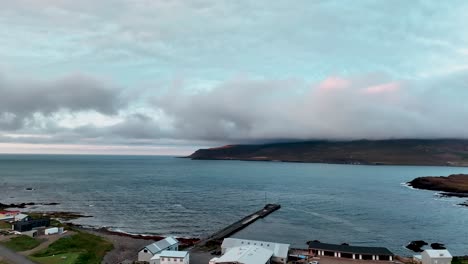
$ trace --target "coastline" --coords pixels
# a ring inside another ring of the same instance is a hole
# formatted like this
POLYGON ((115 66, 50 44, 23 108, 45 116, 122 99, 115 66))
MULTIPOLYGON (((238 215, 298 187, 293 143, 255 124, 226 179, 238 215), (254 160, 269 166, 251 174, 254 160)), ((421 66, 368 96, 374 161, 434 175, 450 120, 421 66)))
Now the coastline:
POLYGON ((201 160, 224 161, 238 161, 261 162, 269 162, 292 163, 320 164, 346 165, 374 166, 418 166, 441 167, 452 167, 456 168, 457 167, 464 168, 468 167, 468 164, 465 165, 461 164, 436 164, 414 163, 402 164, 379 162, 374 162, 352 161, 319 161, 297 160, 270 159, 241 158, 235 158, 231 157, 221 158, 195 158, 188 156, 183 157, 174 157, 176 158, 196 160, 201 160))
MULTIPOLYGON (((453 174, 446 177, 442 176, 437 177, 433 176, 420 177, 416 178, 411 181, 406 183, 406 185, 414 189, 426 190, 431 191, 435 191, 439 197, 449 197, 464 198, 468 198, 468 175, 462 174, 453 174)), ((457 204, 461 206, 468 207, 468 199, 467 201, 457 204)))

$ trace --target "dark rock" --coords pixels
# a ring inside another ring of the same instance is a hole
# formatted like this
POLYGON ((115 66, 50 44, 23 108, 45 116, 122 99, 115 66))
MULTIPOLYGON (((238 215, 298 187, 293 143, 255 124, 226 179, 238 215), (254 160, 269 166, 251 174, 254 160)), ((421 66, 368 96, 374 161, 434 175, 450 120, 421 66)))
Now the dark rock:
POLYGON ((429 246, 431 246, 431 248, 437 250, 442 249, 446 249, 445 245, 441 243, 433 243, 429 246))
POLYGON ((427 245, 428 245, 428 243, 424 241, 420 240, 416 240, 409 243, 406 247, 414 252, 421 252, 423 251, 422 248, 423 247, 427 245))
POLYGON ((56 202, 53 202, 49 203, 42 203, 42 205, 57 205, 61 204, 56 202))

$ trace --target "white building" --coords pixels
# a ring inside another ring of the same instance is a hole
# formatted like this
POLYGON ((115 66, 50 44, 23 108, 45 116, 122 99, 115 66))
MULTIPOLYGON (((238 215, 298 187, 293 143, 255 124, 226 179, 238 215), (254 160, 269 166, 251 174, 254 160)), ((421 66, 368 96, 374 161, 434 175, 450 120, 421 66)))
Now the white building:
POLYGON ((28 215, 20 213, 20 214, 15 215, 14 220, 15 221, 21 221, 29 217, 28 215))
POLYGON ((249 240, 233 238, 225 238, 221 246, 222 254, 227 253, 231 248, 247 246, 257 246, 269 250, 273 252, 272 258, 272 262, 277 263, 281 263, 286 264, 290 245, 288 244, 277 243, 261 241, 249 240))
POLYGON ((225 254, 218 258, 214 258, 208 263, 213 264, 233 263, 240 264, 270 264, 273 256, 273 251, 264 248, 259 246, 255 246, 249 245, 251 246, 246 246, 236 247, 230 248, 225 254))
POLYGON ((179 244, 178 240, 173 237, 168 237, 166 238, 148 245, 140 250, 138 254, 138 261, 144 261, 149 262, 152 257, 166 250, 169 251, 177 251, 178 249, 179 244))
POLYGON ((189 253, 186 251, 169 251, 165 250, 160 253, 155 255, 150 259, 149 263, 152 264, 189 264, 189 253))
POLYGON ((421 254, 422 260, 422 264, 451 264, 452 259, 452 255, 450 254, 448 250, 424 250, 421 254))

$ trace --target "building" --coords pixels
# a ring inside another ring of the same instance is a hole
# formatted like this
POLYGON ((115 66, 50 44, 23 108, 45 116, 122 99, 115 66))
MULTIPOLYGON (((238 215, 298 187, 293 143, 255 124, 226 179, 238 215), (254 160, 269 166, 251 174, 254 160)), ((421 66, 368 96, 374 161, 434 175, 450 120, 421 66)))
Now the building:
POLYGON ((44 235, 63 234, 62 233, 64 232, 64 228, 62 227, 51 227, 53 228, 48 228, 44 230, 44 235))
POLYGON ((427 249, 422 252, 421 255, 422 264, 451 264, 452 258, 452 256, 448 250, 431 250, 427 249))
POLYGON ((15 222, 13 225, 13 229, 16 231, 23 232, 32 230, 33 228, 44 227, 48 227, 50 224, 50 219, 46 218, 36 219, 31 219, 28 217, 24 219, 25 220, 15 222))
POLYGON ((393 261, 394 257, 394 254, 386 248, 380 247, 364 247, 360 246, 340 245, 323 243, 316 241, 308 241, 309 249, 309 256, 328 256, 340 258, 344 258, 360 260, 388 261, 393 261))
POLYGON ((149 262, 152 257, 166 250, 169 251, 178 251, 178 248, 179 244, 178 240, 172 237, 168 237, 166 238, 148 245, 140 250, 138 254, 138 261, 144 261, 149 262))
POLYGON ((29 216, 25 214, 20 213, 16 215, 15 214, 14 221, 19 221, 30 220, 29 216))
POLYGON ((20 234, 24 235, 34 238, 38 236, 39 232, 38 234, 38 230, 31 230, 29 231, 23 232, 20 234))
POLYGON ((150 259, 149 263, 152 264, 189 264, 189 253, 186 251, 173 251, 165 250, 160 253, 155 255, 150 259))
POLYGON ((236 247, 230 248, 225 254, 218 258, 214 258, 208 263, 213 264, 229 264, 233 263, 238 264, 270 264, 273 256, 273 251, 264 248, 259 246, 249 245, 251 246, 246 246, 236 247))
POLYGON ((221 246, 222 251, 220 252, 225 255, 229 249, 237 247, 250 246, 256 246, 272 251, 273 253, 271 261, 274 263, 281 263, 286 264, 287 262, 289 249, 290 245, 288 244, 277 243, 261 241, 249 240, 233 238, 225 238, 221 246))
POLYGON ((20 214, 20 211, 0 211, 0 220, 8 221, 9 220, 14 220, 16 215, 20 214))

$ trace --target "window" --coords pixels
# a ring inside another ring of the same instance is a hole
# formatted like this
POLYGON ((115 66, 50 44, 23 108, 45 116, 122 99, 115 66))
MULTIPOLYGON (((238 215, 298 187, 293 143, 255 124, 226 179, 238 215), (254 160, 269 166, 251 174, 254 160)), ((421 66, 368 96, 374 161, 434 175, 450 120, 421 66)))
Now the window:
POLYGON ((144 249, 144 253, 148 253, 148 250, 146 249, 144 249))

